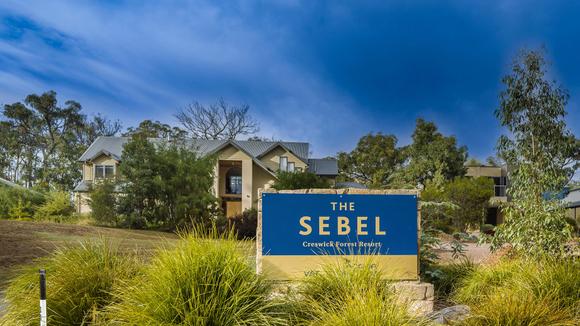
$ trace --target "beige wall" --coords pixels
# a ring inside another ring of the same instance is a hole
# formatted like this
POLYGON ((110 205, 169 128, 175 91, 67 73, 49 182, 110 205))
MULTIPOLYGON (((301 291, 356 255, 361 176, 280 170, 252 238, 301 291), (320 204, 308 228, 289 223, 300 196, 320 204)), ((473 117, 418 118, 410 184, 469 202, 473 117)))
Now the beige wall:
POLYGON ((94 180, 94 166, 97 165, 111 165, 115 166, 115 174, 117 174, 118 163, 116 160, 109 157, 105 155, 101 155, 91 162, 84 162, 83 165, 83 180, 92 181, 94 180))
POLYGON ((255 164, 253 166, 253 175, 254 175, 252 191, 254 200, 253 199, 252 207, 256 208, 258 200, 258 191, 260 188, 265 189, 269 189, 275 181, 274 176, 255 164))
POLYGON ((501 167, 491 167, 483 166, 481 167, 468 167, 467 169, 466 176, 475 177, 498 177, 507 176, 501 167))
POLYGON ((274 171, 278 171, 279 169, 280 156, 284 156, 288 157, 288 162, 295 162, 295 168, 299 168, 305 170, 307 165, 296 156, 290 152, 283 149, 283 148, 279 146, 274 149, 259 159, 263 162, 263 164, 270 169, 274 171))
MULTIPOLYGON (((242 165, 242 194, 241 198, 242 204, 242 211, 252 208, 253 198, 252 186, 253 174, 253 162, 251 157, 233 146, 230 145, 220 151, 218 157, 220 161, 228 160, 241 161, 242 165)), ((221 179, 222 171, 219 171, 216 189, 215 188, 217 194, 221 194, 223 190, 221 179)), ((225 187, 225 177, 223 185, 225 187)), ((219 161, 218 164, 218 170, 219 168, 219 161)))
POLYGON ((90 200, 88 193, 83 193, 77 192, 74 199, 75 201, 75 205, 77 212, 78 213, 82 214, 86 214, 91 212, 91 209, 89 205, 89 198, 90 200))

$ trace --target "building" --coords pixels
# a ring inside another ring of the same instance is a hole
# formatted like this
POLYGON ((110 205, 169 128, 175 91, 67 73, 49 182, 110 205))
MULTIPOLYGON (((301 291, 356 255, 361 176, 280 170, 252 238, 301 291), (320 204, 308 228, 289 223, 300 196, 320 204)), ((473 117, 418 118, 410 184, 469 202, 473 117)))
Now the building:
POLYGON ((567 216, 572 219, 573 219, 578 223, 580 223, 580 187, 573 189, 565 189, 565 193, 562 200, 566 208, 567 216))
POLYGON ((490 204, 487 210, 485 224, 497 225, 503 223, 503 217, 499 208, 500 203, 507 201, 506 189, 507 183, 507 171, 505 167, 501 167, 485 165, 481 165, 479 166, 471 166, 467 167, 466 176, 473 177, 485 177, 493 179, 494 183, 494 195, 490 200, 490 204))
MULTIPOLYGON (((215 176, 214 193, 220 200, 226 216, 232 216, 252 207, 256 207, 259 188, 269 188, 275 181, 277 171, 309 171, 329 180, 333 185, 338 173, 338 165, 336 160, 331 158, 321 159, 310 158, 309 149, 309 144, 304 142, 217 140, 190 139, 186 141, 186 146, 190 147, 201 155, 215 154, 218 158, 215 169, 215 176)), ((124 144, 129 141, 130 137, 99 137, 82 155, 79 159, 82 164, 82 181, 74 188, 75 198, 75 204, 79 213, 87 213, 91 211, 88 202, 88 192, 92 183, 96 180, 117 177, 124 144)), ((151 139, 152 143, 164 141, 159 139, 151 139)))

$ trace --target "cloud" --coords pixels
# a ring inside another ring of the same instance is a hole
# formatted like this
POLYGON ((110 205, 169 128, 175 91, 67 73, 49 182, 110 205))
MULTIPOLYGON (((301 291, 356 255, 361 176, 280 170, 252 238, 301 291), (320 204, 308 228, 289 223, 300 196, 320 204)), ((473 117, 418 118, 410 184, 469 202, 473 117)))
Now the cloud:
POLYGON ((403 144, 409 142, 416 116, 434 119, 444 132, 457 135, 460 143, 469 145, 471 152, 484 157, 491 154, 499 129, 492 112, 496 105, 500 76, 506 72, 510 58, 519 46, 549 40, 557 62, 566 62, 566 69, 558 69, 563 80, 578 90, 580 79, 567 71, 578 72, 580 67, 573 58, 576 48, 570 45, 577 23, 563 5, 537 6, 546 9, 540 14, 514 1, 497 5, 484 1, 467 4, 459 1, 443 5, 437 1, 425 1, 421 3, 363 1, 355 4, 311 1, 165 1, 161 2, 121 1, 9 1, 0 3, 0 93, 2 101, 16 101, 30 93, 55 89, 62 99, 76 99, 90 112, 100 112, 134 126, 144 118, 176 123, 172 115, 181 107, 195 100, 207 103, 222 97, 228 101, 248 103, 261 123, 263 136, 311 142, 316 155, 327 155, 352 148, 360 136, 372 131, 397 134, 403 144), (558 23, 572 28, 560 32, 558 23))

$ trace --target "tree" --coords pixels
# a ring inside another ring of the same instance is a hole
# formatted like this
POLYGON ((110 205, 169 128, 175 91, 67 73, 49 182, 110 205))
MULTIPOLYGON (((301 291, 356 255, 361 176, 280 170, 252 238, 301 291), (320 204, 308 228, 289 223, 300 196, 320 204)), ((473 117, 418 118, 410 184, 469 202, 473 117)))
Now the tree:
POLYGON ((523 52, 514 63, 512 74, 505 76, 503 82, 507 88, 500 93, 500 106, 495 112, 496 116, 502 125, 511 133, 511 137, 502 134, 498 142, 498 154, 507 162, 509 169, 509 176, 512 183, 517 182, 523 177, 529 180, 528 186, 524 193, 519 193, 517 188, 513 188, 511 195, 517 197, 529 195, 539 199, 546 191, 559 191, 569 181, 580 164, 580 142, 566 126, 565 118, 566 114, 565 107, 569 97, 568 92, 553 82, 546 80, 545 76, 546 72, 545 63, 542 53, 535 51, 523 52))
POLYGON ((503 78, 505 88, 500 94, 500 106, 495 112, 501 124, 510 132, 511 137, 502 135, 498 142, 498 152, 500 157, 506 161, 510 183, 507 191, 512 200, 502 208, 506 221, 496 231, 491 247, 496 249, 506 242, 512 244, 516 250, 534 255, 540 253, 561 253, 566 242, 571 236, 571 230, 565 219, 565 213, 559 202, 549 197, 549 194, 560 190, 571 178, 578 166, 578 140, 566 127, 564 118, 566 114, 565 107, 568 100, 568 93, 555 83, 546 79, 546 64, 542 53, 537 51, 529 51, 521 53, 514 62, 511 73, 503 78))
POLYGON ((128 128, 126 133, 123 134, 123 136, 130 136, 134 135, 138 133, 148 138, 175 139, 184 139, 187 132, 183 130, 178 127, 173 127, 167 124, 162 123, 158 121, 144 120, 136 128, 130 127, 128 128))
POLYGON ((102 183, 94 184, 90 192, 90 199, 89 204, 91 208, 91 216, 98 224, 116 226, 118 222, 117 215, 117 200, 115 192, 115 184, 105 179, 102 183))
POLYGON ((458 147, 455 136, 443 136, 438 130, 435 124, 419 118, 416 123, 416 127, 412 137, 413 143, 407 147, 402 149, 403 155, 407 158, 407 162, 402 174, 402 179, 408 184, 414 185, 419 184, 425 185, 426 181, 432 179, 437 169, 440 168, 442 174, 446 180, 451 180, 456 177, 465 175, 466 170, 465 165, 467 157, 467 148, 463 146, 458 147))
POLYGON ((88 122, 87 134, 87 138, 85 143, 88 145, 92 144, 99 136, 114 136, 119 134, 123 128, 122 123, 118 120, 113 121, 104 116, 100 114, 98 114, 93 117, 92 121, 88 122))
POLYGON ((175 116, 189 133, 193 138, 208 139, 226 139, 228 140, 235 139, 240 136, 244 136, 254 134, 259 131, 258 123, 249 116, 249 106, 246 104, 236 106, 229 104, 222 99, 217 102, 206 107, 198 102, 189 105, 184 109, 180 110, 175 116))
POLYGON ((101 116, 97 116, 93 121, 88 121, 79 103, 74 101, 66 101, 63 107, 59 105, 55 91, 49 91, 40 95, 34 94, 28 95, 23 102, 18 102, 4 106, 0 123, 0 168, 4 176, 11 181, 22 184, 28 187, 37 186, 46 189, 70 189, 81 177, 77 159, 93 140, 104 133, 117 132, 120 127, 101 116))
POLYGON ((384 135, 380 132, 376 134, 371 133, 362 137, 359 141, 356 148, 351 153, 340 152, 338 155, 338 161, 341 180, 349 181, 353 181, 365 184, 370 187, 383 187, 388 186, 392 175, 400 166, 402 162, 402 157, 400 151, 396 146, 397 142, 397 138, 393 135, 384 135))
POLYGON ((452 219, 455 227, 462 231, 466 231, 468 227, 478 228, 484 223, 486 214, 486 208, 488 207, 490 198, 494 195, 494 184, 492 179, 484 177, 475 178, 459 177, 449 182, 445 187, 445 195, 448 201, 456 205, 459 209, 455 210, 451 213, 452 219))
POLYGON ((120 167, 120 172, 123 177, 121 191, 124 195, 119 198, 119 212, 132 223, 140 223, 148 226, 172 229, 194 223, 207 223, 216 213, 217 207, 217 200, 212 194, 214 182, 213 174, 216 160, 212 157, 198 157, 195 151, 182 143, 169 141, 157 144, 150 143, 144 133, 135 133, 123 148, 122 159, 123 163, 120 167))
POLYGON ((330 186, 329 182, 313 173, 307 171, 301 172, 293 172, 279 171, 277 174, 277 179, 272 187, 278 190, 306 189, 317 188, 329 188, 330 186))

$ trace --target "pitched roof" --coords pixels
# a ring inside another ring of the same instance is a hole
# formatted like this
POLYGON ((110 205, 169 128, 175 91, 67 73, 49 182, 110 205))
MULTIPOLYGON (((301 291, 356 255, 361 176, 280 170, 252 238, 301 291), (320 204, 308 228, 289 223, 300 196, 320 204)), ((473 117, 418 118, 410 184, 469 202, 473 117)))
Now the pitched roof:
MULTIPOLYGON (((265 141, 235 140, 229 141, 225 140, 201 139, 189 139, 185 142, 196 150, 199 154, 204 155, 215 152, 218 148, 222 148, 229 143, 233 143, 253 157, 260 157, 279 145, 287 149, 306 162, 308 158, 309 144, 296 142, 273 142, 265 141)), ((129 137, 98 137, 78 160, 84 162, 89 161, 104 153, 120 158, 123 151, 123 145, 129 141, 129 137)), ((151 141, 160 143, 165 139, 155 138, 151 139, 151 141)))
POLYGON ((325 158, 321 159, 308 159, 308 171, 319 175, 334 176, 338 175, 338 161, 333 158, 325 158))
MULTIPOLYGON (((309 148, 309 144, 304 142, 271 142, 267 141, 215 140, 191 139, 187 139, 186 143, 196 150, 201 155, 205 155, 216 151, 231 143, 235 144, 249 155, 255 158, 265 154, 277 146, 280 145, 293 153, 305 162, 308 158, 309 148)), ((104 153, 120 158, 122 154, 123 145, 129 141, 129 137, 98 137, 80 157, 78 161, 89 161, 104 153)), ((165 142, 165 139, 149 139, 157 143, 165 142)))
MULTIPOLYGON (((186 139, 184 145, 189 146, 202 156, 216 152, 230 145, 234 146, 247 154, 260 166, 271 173, 275 173, 264 165, 258 158, 266 154, 275 148, 279 146, 289 151, 308 164, 308 170, 318 175, 334 176, 338 174, 338 165, 336 159, 309 159, 309 144, 304 142, 264 141, 218 140, 186 139)), ((83 162, 90 161, 101 155, 107 155, 119 161, 122 156, 123 146, 129 141, 130 137, 106 137, 102 136, 97 138, 81 156, 78 160, 83 162)), ((157 138, 153 138, 149 140, 155 143, 162 143, 167 140, 157 138)))

